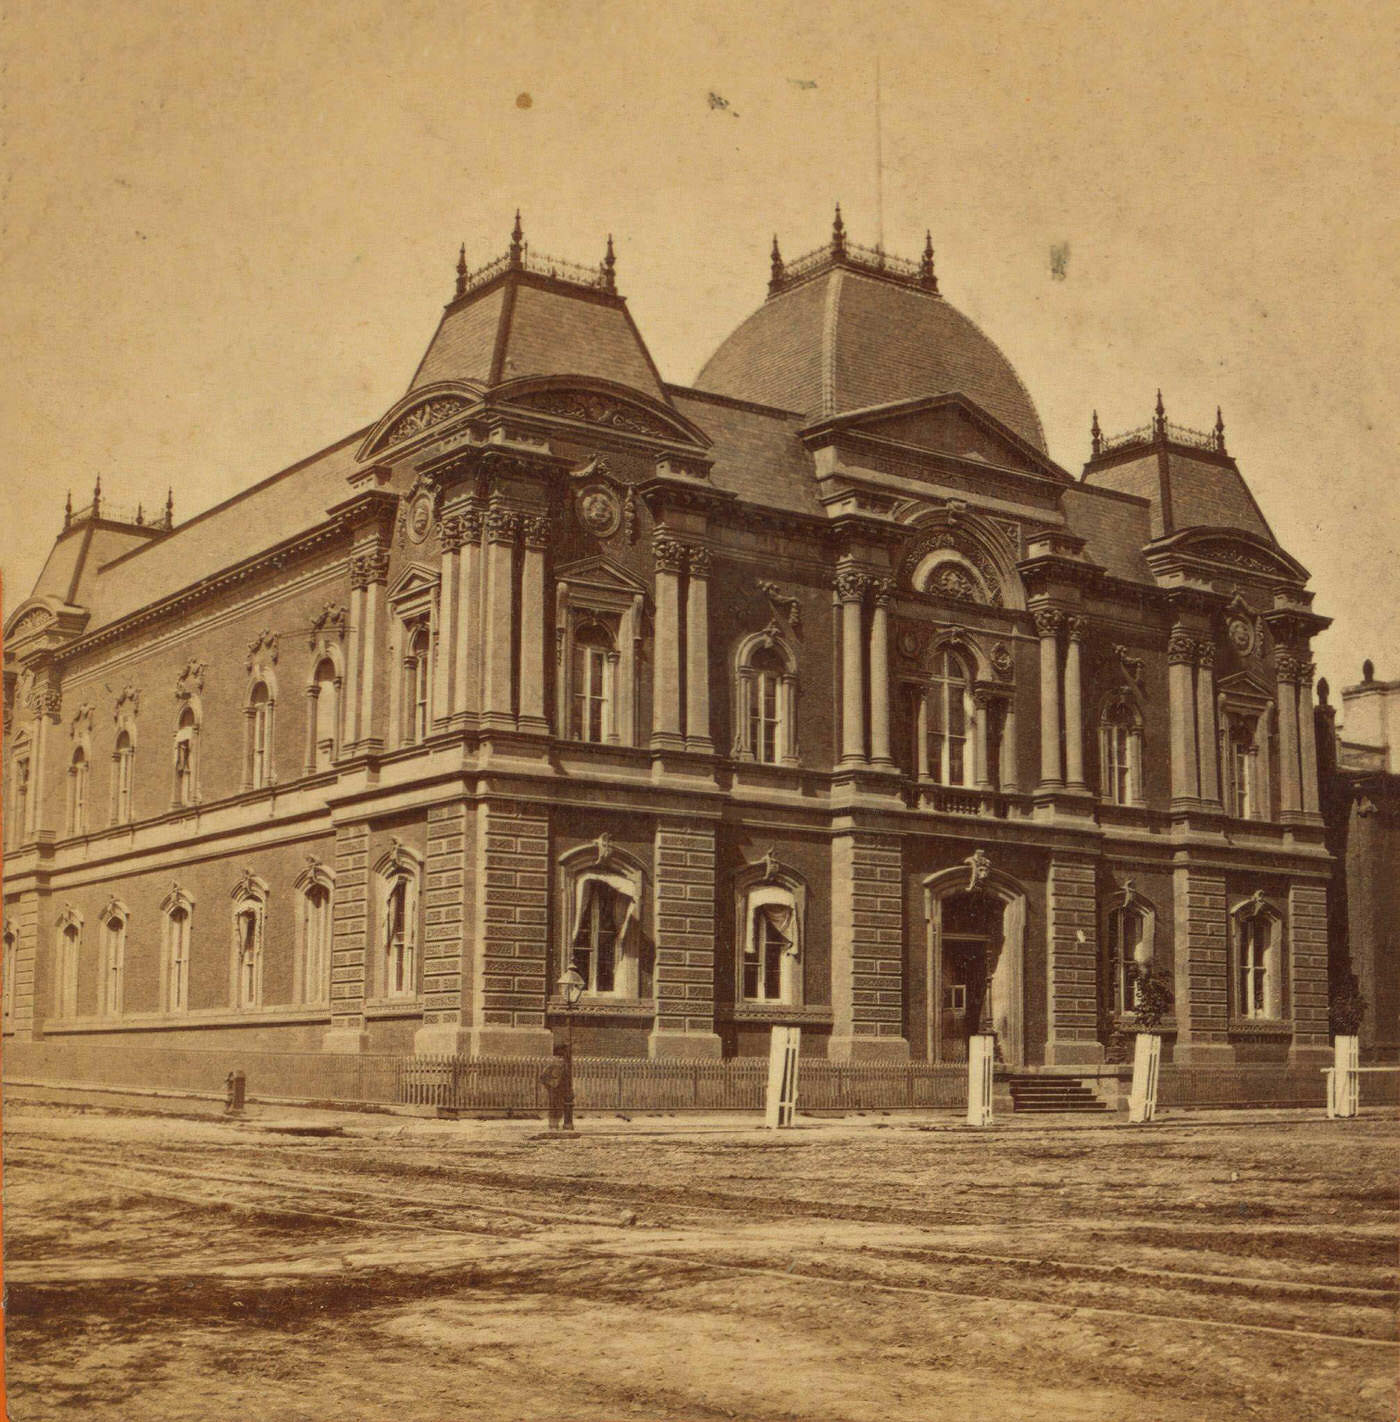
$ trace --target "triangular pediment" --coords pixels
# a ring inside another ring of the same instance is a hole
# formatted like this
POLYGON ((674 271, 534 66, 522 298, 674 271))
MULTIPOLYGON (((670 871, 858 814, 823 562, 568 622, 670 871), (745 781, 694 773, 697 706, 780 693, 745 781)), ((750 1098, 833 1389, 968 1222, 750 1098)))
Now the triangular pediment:
POLYGON ((600 555, 555 568, 556 579, 577 585, 629 595, 646 594, 646 585, 621 565, 606 557, 600 555))
POLYGON ((387 601, 392 603, 403 601, 428 592, 438 587, 439 577, 435 571, 421 564, 409 564, 387 593, 387 601))
POLYGON ((909 400, 847 413, 809 426, 802 434, 810 442, 844 434, 928 452, 987 467, 1010 469, 1063 483, 1071 482, 1070 476, 1046 456, 964 395, 955 393, 909 400))
POLYGON ((1216 688, 1219 694, 1244 700, 1267 702, 1273 699, 1273 689, 1263 679, 1248 671, 1241 671, 1217 679, 1216 688))

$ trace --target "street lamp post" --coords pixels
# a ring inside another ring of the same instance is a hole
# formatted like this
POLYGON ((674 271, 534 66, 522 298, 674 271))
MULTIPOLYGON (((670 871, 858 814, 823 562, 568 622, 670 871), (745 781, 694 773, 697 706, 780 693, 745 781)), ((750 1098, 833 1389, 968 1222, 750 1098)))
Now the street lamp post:
POLYGON ((573 1082, 573 1034, 574 1012, 586 986, 585 981, 576 968, 570 965, 558 980, 558 987, 566 1007, 567 1034, 566 1039, 564 1095, 562 1129, 568 1131, 574 1131, 573 1112, 574 1097, 573 1082))

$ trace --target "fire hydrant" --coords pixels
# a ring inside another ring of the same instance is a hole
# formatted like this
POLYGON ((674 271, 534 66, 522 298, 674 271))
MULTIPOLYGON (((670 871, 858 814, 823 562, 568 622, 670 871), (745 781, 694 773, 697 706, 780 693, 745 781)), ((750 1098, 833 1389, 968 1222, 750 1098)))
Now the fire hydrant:
POLYGON ((244 1113, 246 1094, 246 1078, 243 1070, 230 1071, 226 1078, 226 1090, 225 1115, 240 1115, 244 1113))

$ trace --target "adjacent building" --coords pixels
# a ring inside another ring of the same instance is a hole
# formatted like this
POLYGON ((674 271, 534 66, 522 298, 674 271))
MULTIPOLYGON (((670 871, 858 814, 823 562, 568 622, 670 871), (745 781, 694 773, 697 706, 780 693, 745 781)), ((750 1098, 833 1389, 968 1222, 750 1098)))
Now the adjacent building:
POLYGON ((1328 856, 1320 810, 1309 641, 1322 626, 1304 568, 1279 545, 1226 445, 1223 421, 1202 432, 1169 421, 1161 397, 1141 428, 1109 438, 1094 419, 1088 460, 1076 475, 1051 458, 1033 399, 999 348, 940 294, 931 245, 913 262, 850 243, 838 212, 829 243, 795 262, 771 250, 767 297, 684 386, 661 377, 618 289, 612 245, 597 268, 535 257, 517 223, 506 254, 475 272, 460 260, 454 294, 402 398, 376 422, 184 523, 116 510, 101 492, 68 513, 35 591, 8 616, 5 649, 5 1033, 50 1042, 529 1055, 548 1053, 565 1020, 557 982, 570 966, 585 979, 575 1031, 580 1053, 685 1058, 761 1052, 775 1023, 801 1025, 804 1051, 837 1059, 960 1061, 975 1029, 994 1029, 1003 1061, 1023 1068, 1098 1064, 1149 971, 1173 986, 1168 1045, 1177 1063, 1321 1062, 1328 1050, 1328 856))

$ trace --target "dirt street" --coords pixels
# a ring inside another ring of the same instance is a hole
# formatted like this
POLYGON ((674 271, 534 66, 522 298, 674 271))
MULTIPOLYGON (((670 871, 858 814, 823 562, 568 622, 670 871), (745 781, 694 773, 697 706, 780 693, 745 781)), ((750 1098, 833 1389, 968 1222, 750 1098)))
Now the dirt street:
POLYGON ((577 1139, 548 1139, 534 1123, 424 1122, 344 1115, 341 1136, 299 1136, 243 1125, 19 1104, 6 1104, 5 1200, 9 1410, 13 1418, 355 1422, 365 1419, 780 1419, 861 1422, 958 1416, 1173 1422, 1242 1418, 1394 1422, 1398 1121, 1375 1116, 1355 1122, 1194 1120, 1151 1128, 1077 1129, 1054 1123, 979 1133, 905 1121, 809 1123, 779 1136, 748 1124, 722 1129, 590 1119, 577 1139))

